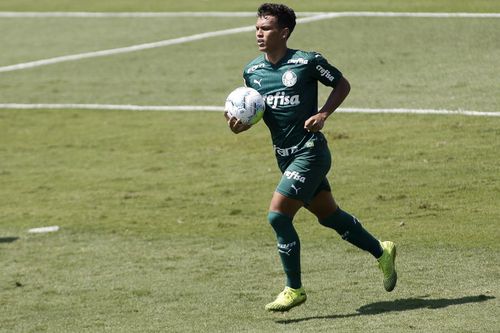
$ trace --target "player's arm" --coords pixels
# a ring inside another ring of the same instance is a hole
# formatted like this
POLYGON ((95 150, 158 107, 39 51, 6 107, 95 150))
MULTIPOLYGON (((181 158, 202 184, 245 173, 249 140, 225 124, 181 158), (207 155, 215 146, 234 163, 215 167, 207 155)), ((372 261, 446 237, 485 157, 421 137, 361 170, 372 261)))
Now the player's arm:
POLYGON ((305 129, 311 132, 316 132, 321 130, 324 126, 326 119, 338 108, 348 95, 350 91, 350 85, 348 81, 345 77, 341 77, 327 99, 323 107, 319 111, 318 113, 307 119, 304 125, 305 129))

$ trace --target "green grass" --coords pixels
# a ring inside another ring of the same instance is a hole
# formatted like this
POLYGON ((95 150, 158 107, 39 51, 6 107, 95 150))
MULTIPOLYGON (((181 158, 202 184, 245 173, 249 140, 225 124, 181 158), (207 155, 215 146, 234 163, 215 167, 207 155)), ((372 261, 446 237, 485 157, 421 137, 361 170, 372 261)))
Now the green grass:
POLYGON ((416 116, 336 115, 326 130, 337 160, 331 175, 338 201, 355 213, 374 234, 397 241, 400 246, 400 283, 393 294, 383 292, 379 273, 369 256, 342 242, 336 234, 319 226, 310 215, 301 212, 295 221, 303 242, 304 279, 310 294, 308 304, 284 316, 266 314, 261 306, 271 299, 283 283, 273 237, 265 219, 266 207, 278 176, 270 154, 266 130, 262 124, 240 136, 231 135, 219 114, 98 112, 86 111, 1 111, 2 136, 0 182, 2 233, 4 237, 20 237, 16 242, 1 244, 2 329, 6 331, 132 331, 281 331, 305 331, 381 329, 435 331, 444 327, 453 331, 495 331, 494 315, 498 307, 498 220, 500 212, 495 203, 500 191, 495 153, 499 148, 500 125, 486 118, 416 116), (61 225, 61 230, 54 234, 28 235, 27 228, 46 225, 61 225), (410 122, 412 127, 401 129, 401 125, 410 122))
MULTIPOLYGON (((388 332, 494 332, 498 331, 500 279, 499 182, 500 121, 495 117, 334 114, 324 130, 334 155, 334 165, 329 175, 337 202, 357 216, 374 235, 397 242, 400 281, 393 294, 383 291, 381 275, 369 255, 342 241, 337 234, 320 226, 311 215, 300 211, 295 221, 303 247, 303 277, 309 298, 306 304, 284 315, 268 314, 263 308, 282 288, 283 279, 273 233, 266 220, 268 203, 279 177, 267 129, 262 122, 244 134, 231 135, 220 113, 53 110, 20 111, 0 109, 0 332, 388 332), (59 225, 57 233, 29 234, 28 228, 59 225)), ((354 88, 344 106, 434 108, 500 111, 494 67, 499 68, 497 35, 498 19, 420 19, 344 18, 301 25, 294 34, 290 46, 318 50, 345 72, 354 88)), ((118 56, 72 62, 0 74, 0 103, 90 103, 160 105, 221 105, 228 91, 241 83, 241 67, 256 54, 252 33, 218 38, 118 56)), ((253 19, 168 19, 0 19, 1 43, 0 66, 49 57, 122 46, 253 24, 253 19)), ((157 2, 1 1, 0 10, 252 10, 253 2, 218 2, 157 2)), ((290 3, 302 10, 387 10, 390 4, 395 10, 488 11, 498 5, 490 1, 419 1, 408 4, 402 1, 315 1, 290 3)))
MULTIPOLYGON (((360 18, 342 18, 300 25, 290 41, 291 47, 320 51, 342 70, 353 86, 352 93, 344 106, 376 108, 416 108, 489 111, 499 111, 498 80, 492 68, 500 68, 500 44, 495 41, 500 27, 499 19, 360 18)), ((1 101, 13 103, 84 103, 170 105, 221 105, 230 89, 241 84, 241 67, 256 54, 253 33, 242 33, 156 49, 63 63, 19 71, 3 73, 0 77, 1 101), (179 58, 188 55, 188 59, 180 65, 176 65, 179 58), (193 84, 179 84, 180 78, 193 84)), ((162 40, 209 31, 252 25, 255 19, 249 18, 227 19, 171 18, 149 19, 12 19, 0 20, 0 29, 11 33, 0 35, 0 44, 8 46, 0 56, 0 65, 8 65, 63 55, 121 47, 162 40), (36 45, 37 53, 33 54, 32 48, 16 47, 20 39, 24 45, 36 45), (62 30, 57 41, 53 37, 57 30, 62 30), (15 28, 21 22, 24 28, 20 31, 15 28)), ((322 99, 327 96, 322 90, 322 99)))
MULTIPOLYGON (((84 1, 68 0, 3 0, 0 4, 0 10, 7 11, 15 10, 22 11, 122 11, 244 11, 253 11, 263 2, 259 0, 242 1, 226 0, 185 0, 181 2, 176 1, 148 0, 138 2, 134 0, 116 0, 110 1, 88 0, 84 1)), ((457 12, 461 11, 472 12, 498 12, 500 8, 498 1, 492 0, 476 0, 472 1, 462 0, 422 0, 409 2, 405 0, 316 0, 310 1, 290 0, 285 3, 298 11, 424 11, 457 12)))

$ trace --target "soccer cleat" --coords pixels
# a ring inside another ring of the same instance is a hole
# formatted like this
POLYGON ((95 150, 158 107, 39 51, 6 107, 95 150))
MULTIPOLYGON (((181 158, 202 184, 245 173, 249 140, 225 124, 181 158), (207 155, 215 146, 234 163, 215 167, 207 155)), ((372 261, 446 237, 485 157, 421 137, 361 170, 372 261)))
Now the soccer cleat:
POLYGON ((285 288, 277 297, 274 301, 266 305, 265 309, 269 311, 273 311, 284 312, 289 310, 305 302, 307 298, 307 296, 303 287, 298 289, 294 289, 289 287, 285 287, 285 288))
POLYGON ((384 277, 383 282, 385 290, 389 292, 395 288, 397 281, 397 273, 395 268, 396 248, 395 244, 389 240, 384 242, 380 242, 383 252, 382 256, 378 259, 379 267, 383 273, 384 277))

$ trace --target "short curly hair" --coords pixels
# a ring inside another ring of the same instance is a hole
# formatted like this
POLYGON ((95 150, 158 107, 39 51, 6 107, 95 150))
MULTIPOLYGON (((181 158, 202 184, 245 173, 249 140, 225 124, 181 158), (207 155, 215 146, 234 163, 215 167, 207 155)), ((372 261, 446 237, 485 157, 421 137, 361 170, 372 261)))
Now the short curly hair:
POLYGON ((296 16, 294 10, 287 6, 282 4, 268 3, 264 3, 257 9, 257 16, 260 17, 269 16, 273 16, 277 18, 280 29, 287 28, 289 29, 289 36, 295 28, 296 22, 296 16))

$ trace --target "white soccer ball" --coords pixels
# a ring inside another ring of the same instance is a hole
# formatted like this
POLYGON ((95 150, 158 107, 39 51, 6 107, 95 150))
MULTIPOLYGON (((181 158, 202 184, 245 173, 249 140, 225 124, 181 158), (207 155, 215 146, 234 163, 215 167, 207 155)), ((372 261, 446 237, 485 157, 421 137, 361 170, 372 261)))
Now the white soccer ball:
POLYGON ((241 120, 242 123, 248 125, 253 125, 262 119, 265 109, 265 103, 264 99, 257 90, 247 87, 239 87, 232 91, 228 96, 225 103, 225 110, 230 117, 233 116, 241 120))

